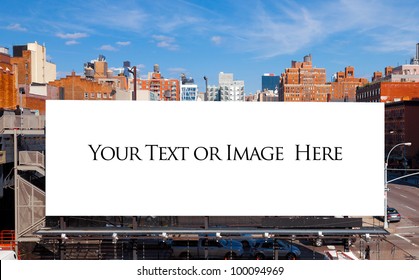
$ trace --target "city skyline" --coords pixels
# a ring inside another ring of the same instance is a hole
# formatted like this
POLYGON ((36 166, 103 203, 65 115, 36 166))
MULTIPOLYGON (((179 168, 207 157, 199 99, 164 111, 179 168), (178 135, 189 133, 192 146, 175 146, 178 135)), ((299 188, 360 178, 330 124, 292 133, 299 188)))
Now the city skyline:
POLYGON ((415 54, 415 46, 419 39, 419 19, 415 16, 419 9, 414 1, 395 2, 389 1, 309 1, 207 1, 138 1, 130 0, 114 2, 108 1, 83 1, 59 2, 47 1, 28 1, 23 5, 9 1, 0 20, 0 46, 7 47, 12 55, 12 45, 22 45, 35 41, 46 46, 48 59, 57 65, 58 78, 64 77, 74 71, 82 73, 84 63, 97 58, 100 53, 106 56, 110 69, 122 68, 123 61, 129 60, 132 65, 137 65, 141 76, 151 72, 154 64, 159 64, 163 75, 167 78, 179 78, 181 73, 194 78, 201 92, 205 89, 204 75, 208 77, 209 85, 218 84, 218 72, 233 73, 236 80, 245 80, 245 93, 249 94, 261 89, 261 76, 265 73, 280 74, 291 65, 292 60, 301 61, 304 55, 312 53, 314 66, 326 69, 327 81, 336 72, 343 71, 346 66, 355 66, 355 76, 370 79, 374 71, 382 71, 386 65, 396 66, 408 63, 415 54))

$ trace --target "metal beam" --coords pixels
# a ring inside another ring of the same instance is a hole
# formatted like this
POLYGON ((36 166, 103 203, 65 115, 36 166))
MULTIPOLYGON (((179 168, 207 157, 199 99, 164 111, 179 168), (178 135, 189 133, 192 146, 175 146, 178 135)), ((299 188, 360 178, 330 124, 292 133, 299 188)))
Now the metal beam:
POLYGON ((331 236, 366 235, 364 234, 375 235, 389 235, 388 231, 382 228, 372 227, 365 227, 367 228, 351 229, 268 229, 270 228, 260 229, 243 228, 237 229, 226 228, 208 229, 187 229, 165 228, 139 229, 134 230, 132 229, 114 228, 100 229, 67 229, 63 230, 57 229, 40 229, 33 234, 44 236, 61 236, 61 234, 65 234, 68 236, 81 236, 86 235, 90 236, 94 235, 99 236, 108 236, 110 237, 115 233, 119 235, 129 236, 154 235, 156 238, 164 232, 169 235, 197 235, 214 234, 219 233, 223 235, 263 234, 268 233, 272 235, 285 236, 317 236, 321 235, 326 237, 331 236))
POLYGON ((42 168, 38 166, 28 165, 21 165, 17 166, 17 168, 19 171, 35 171, 39 173, 44 176, 45 176, 45 169, 42 168))
POLYGON ((14 134, 15 132, 20 135, 43 135, 45 134, 45 130, 41 129, 32 129, 28 130, 14 129, 13 130, 9 129, 5 129, 1 134, 14 134))

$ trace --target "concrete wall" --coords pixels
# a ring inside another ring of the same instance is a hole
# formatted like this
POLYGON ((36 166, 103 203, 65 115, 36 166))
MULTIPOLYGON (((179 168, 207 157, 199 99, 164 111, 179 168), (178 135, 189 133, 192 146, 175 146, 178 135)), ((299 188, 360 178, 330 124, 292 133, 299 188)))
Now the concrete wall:
POLYGON ((46 47, 42 46, 36 42, 34 43, 28 43, 28 50, 31 51, 31 70, 32 74, 31 81, 37 83, 46 83, 50 81, 54 81, 56 78, 56 66, 48 61, 47 63, 46 54, 46 47))

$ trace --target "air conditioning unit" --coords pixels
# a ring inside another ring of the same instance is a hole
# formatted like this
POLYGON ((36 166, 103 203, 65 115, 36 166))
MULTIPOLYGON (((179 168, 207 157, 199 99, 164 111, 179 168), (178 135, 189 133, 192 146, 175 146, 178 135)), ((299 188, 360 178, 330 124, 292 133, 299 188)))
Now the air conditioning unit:
POLYGON ((2 150, 0 152, 0 164, 5 164, 6 162, 6 151, 2 150))

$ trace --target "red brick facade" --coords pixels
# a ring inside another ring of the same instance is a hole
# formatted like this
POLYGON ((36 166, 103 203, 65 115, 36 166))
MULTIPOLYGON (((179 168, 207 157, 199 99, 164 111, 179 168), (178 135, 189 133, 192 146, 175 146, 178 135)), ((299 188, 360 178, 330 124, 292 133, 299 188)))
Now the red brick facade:
POLYGON ((152 72, 150 78, 146 80, 139 80, 139 89, 144 90, 148 90, 153 93, 157 95, 160 100, 165 100, 180 101, 180 85, 179 80, 175 79, 166 79, 162 78, 160 72, 152 72))
POLYGON ((331 85, 326 83, 326 70, 323 68, 313 68, 311 59, 311 55, 309 55, 304 57, 304 62, 292 61, 291 68, 287 68, 284 73, 281 74, 280 82, 279 101, 292 102, 327 102, 331 91, 331 85))
POLYGON ((112 86, 105 84, 100 84, 97 82, 89 80, 77 75, 73 72, 72 75, 66 77, 49 83, 49 84, 58 88, 64 88, 63 96, 59 96, 59 99, 68 100, 114 100, 116 95, 112 92, 113 90, 112 86))
POLYGON ((332 88, 330 102, 352 102, 356 101, 356 90, 358 86, 362 86, 368 83, 368 80, 364 78, 356 78, 354 75, 354 67, 350 66, 345 68, 345 72, 337 72, 334 80, 331 84, 332 88))
POLYGON ((419 169, 419 130, 417 124, 419 117, 419 101, 404 101, 400 102, 396 102, 385 104, 385 154, 387 155, 391 148, 400 143, 410 142, 413 144, 409 147, 405 147, 397 148, 391 153, 391 157, 389 161, 389 166, 393 168, 405 168, 404 163, 408 164, 407 168, 419 169))
POLYGON ((15 75, 13 72, 13 67, 10 61, 10 56, 0 53, 0 107, 7 109, 15 109, 18 101, 17 94, 15 75))
POLYGON ((16 64, 17 66, 18 82, 20 85, 28 85, 32 83, 31 74, 31 51, 25 49, 22 53, 22 57, 12 57, 11 60, 11 64, 16 64))
POLYGON ((363 87, 358 88, 356 94, 356 102, 388 102, 403 101, 408 100, 419 99, 419 82, 395 82, 381 81, 371 84, 367 84, 363 87))

